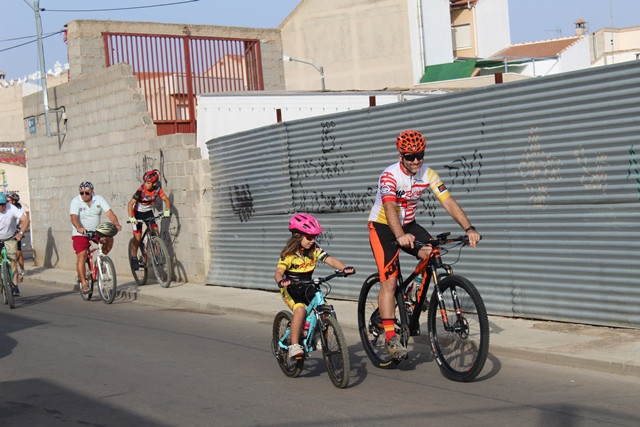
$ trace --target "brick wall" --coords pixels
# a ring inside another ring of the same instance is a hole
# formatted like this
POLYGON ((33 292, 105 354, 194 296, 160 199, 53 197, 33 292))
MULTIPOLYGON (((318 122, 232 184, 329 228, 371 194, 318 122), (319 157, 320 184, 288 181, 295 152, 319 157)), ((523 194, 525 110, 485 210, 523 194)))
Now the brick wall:
POLYGON ((57 132, 58 126, 65 132, 65 136, 47 137, 40 93, 26 97, 23 104, 25 117, 37 117, 37 131, 35 135, 26 134, 27 138, 33 245, 36 265, 75 270, 75 255, 71 246, 70 201, 78 192, 79 183, 88 179, 94 184, 96 193, 102 195, 108 200, 123 226, 111 254, 119 275, 128 276, 127 244, 132 235, 127 220, 126 205, 141 182, 141 177, 146 170, 156 168, 162 172, 162 184, 173 203, 171 221, 163 221, 161 231, 175 256, 175 273, 178 280, 204 284, 206 260, 208 256, 207 232, 210 224, 211 205, 207 198, 211 180, 209 162, 202 159, 193 134, 180 134, 158 137, 130 66, 121 64, 108 68, 98 68, 92 73, 74 77, 70 82, 48 90, 50 108, 65 107, 67 122, 56 123, 52 116, 52 133, 57 132))

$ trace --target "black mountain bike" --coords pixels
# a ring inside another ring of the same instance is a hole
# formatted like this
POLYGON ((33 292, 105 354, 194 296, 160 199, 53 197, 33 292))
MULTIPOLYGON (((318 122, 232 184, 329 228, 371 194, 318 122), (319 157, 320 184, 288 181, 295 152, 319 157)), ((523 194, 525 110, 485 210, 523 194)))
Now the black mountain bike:
MULTIPOLYGON (((451 266, 443 263, 440 247, 447 244, 468 245, 467 235, 449 239, 450 233, 443 233, 426 242, 414 241, 415 246, 431 245, 433 249, 428 258, 419 262, 412 273, 404 280, 398 274, 398 283, 395 295, 395 329, 402 343, 406 347, 410 336, 420 336, 420 327, 419 322, 421 314, 426 311, 429 340, 432 352, 444 376, 455 381, 468 382, 477 377, 483 368, 487 357, 489 344, 489 323, 483 300, 474 285, 464 277, 454 274, 451 266), (434 284, 431 298, 427 301, 429 282, 434 284), (422 273, 422 283, 414 285, 414 279, 422 273)), ((394 368, 400 361, 389 356, 385 346, 385 333, 378 307, 378 295, 380 288, 379 274, 375 273, 366 279, 361 290, 358 303, 358 324, 361 340, 367 355, 376 366, 382 368, 394 368)))
POLYGON ((138 219, 136 222, 145 224, 145 229, 141 239, 137 254, 132 254, 131 249, 133 238, 129 241, 128 248, 128 255, 130 260, 134 255, 138 261, 138 265, 130 265, 132 273, 136 284, 140 286, 146 284, 148 277, 149 268, 152 267, 156 278, 162 287, 169 287, 173 278, 173 269, 170 254, 165 243, 152 226, 154 221, 163 217, 161 213, 153 217, 145 219, 138 219))

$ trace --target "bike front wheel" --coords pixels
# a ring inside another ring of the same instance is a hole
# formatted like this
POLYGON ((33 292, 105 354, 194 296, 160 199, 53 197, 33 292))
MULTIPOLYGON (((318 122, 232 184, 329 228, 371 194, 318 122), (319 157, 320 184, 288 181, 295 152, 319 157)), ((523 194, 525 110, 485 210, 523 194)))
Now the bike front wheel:
POLYGON ((11 309, 15 308, 15 301, 11 284, 10 279, 11 275, 9 271, 9 267, 6 262, 2 262, 1 272, 1 276, 3 293, 3 303, 11 309))
POLYGON ((479 293, 473 284, 463 276, 451 275, 442 280, 439 284, 445 310, 441 311, 437 293, 433 293, 430 301, 428 313, 428 323, 429 337, 432 351, 444 376, 454 381, 466 382, 471 381, 477 377, 483 368, 487 357, 489 344, 489 324, 485 306, 479 293))
POLYGON ((144 244, 141 242, 135 255, 132 251, 132 244, 134 240, 133 238, 129 240, 128 250, 129 262, 131 270, 134 280, 139 287, 147 283, 146 282, 148 277, 148 268, 147 264, 141 265, 137 262, 132 265, 131 260, 134 256, 138 260, 144 260, 142 248, 144 244))
POLYGON ((346 340, 337 320, 334 316, 326 316, 322 321, 321 341, 323 358, 325 362, 329 376, 334 385, 339 388, 346 388, 349 382, 350 366, 350 360, 346 340))
POLYGON ((163 240, 156 236, 150 238, 151 246, 148 250, 148 254, 151 258, 154 271, 156 278, 162 287, 169 287, 172 280, 172 264, 169 252, 166 245, 163 240))
MULTIPOLYGON (((363 285, 359 296, 357 313, 358 319, 358 327, 361 340, 366 353, 373 364, 377 367, 385 369, 393 368, 400 362, 387 352, 385 344, 385 332, 378 306, 378 296, 381 286, 378 274, 373 274, 366 279, 363 285)), ((395 298, 395 330, 398 335, 403 346, 407 346, 409 334, 408 326, 405 317, 406 312, 398 307, 403 304, 401 295, 398 291, 395 298)))
POLYGON ((101 298, 105 304, 111 304, 116 297, 117 282, 114 264, 110 258, 106 256, 103 256, 100 265, 101 270, 98 275, 98 287, 101 298))
POLYGON ((288 347, 290 344, 290 337, 286 338, 283 343, 286 348, 282 348, 280 345, 280 340, 289 329, 292 315, 289 311, 284 310, 277 313, 273 323, 272 346, 272 351, 282 372, 288 377, 295 377, 299 376, 302 370, 304 362, 304 357, 295 359, 288 358, 288 347))

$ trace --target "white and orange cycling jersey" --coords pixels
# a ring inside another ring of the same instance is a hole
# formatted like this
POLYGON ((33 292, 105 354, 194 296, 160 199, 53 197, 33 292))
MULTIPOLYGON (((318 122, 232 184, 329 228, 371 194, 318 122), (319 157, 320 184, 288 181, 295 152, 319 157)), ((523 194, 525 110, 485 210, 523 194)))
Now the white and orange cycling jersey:
POLYGON ((389 225, 382 205, 387 202, 395 202, 401 225, 405 225, 415 220, 418 203, 424 191, 429 188, 440 202, 450 197, 450 193, 436 172, 429 167, 423 164, 417 173, 413 176, 406 173, 399 162, 385 168, 380 177, 375 201, 368 220, 389 225))

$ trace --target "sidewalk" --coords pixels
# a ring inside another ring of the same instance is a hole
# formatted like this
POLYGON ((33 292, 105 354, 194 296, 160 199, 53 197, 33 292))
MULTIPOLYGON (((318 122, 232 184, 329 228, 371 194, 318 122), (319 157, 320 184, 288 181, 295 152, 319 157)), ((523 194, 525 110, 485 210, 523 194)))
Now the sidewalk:
MULTIPOLYGON (((615 328, 490 316, 490 356, 509 357, 618 374, 640 376, 640 329, 615 328)), ((118 299, 136 300, 145 303, 209 312, 249 315, 268 321, 279 311, 285 307, 276 291, 272 292, 216 286, 208 286, 186 283, 172 283, 169 288, 163 288, 154 282, 144 286, 137 286, 131 276, 118 276, 118 299)), ((73 290, 76 276, 75 271, 29 267, 21 290, 28 295, 30 283, 47 284, 73 290)), ((336 310, 342 327, 357 333, 357 302, 330 299, 336 310)))

